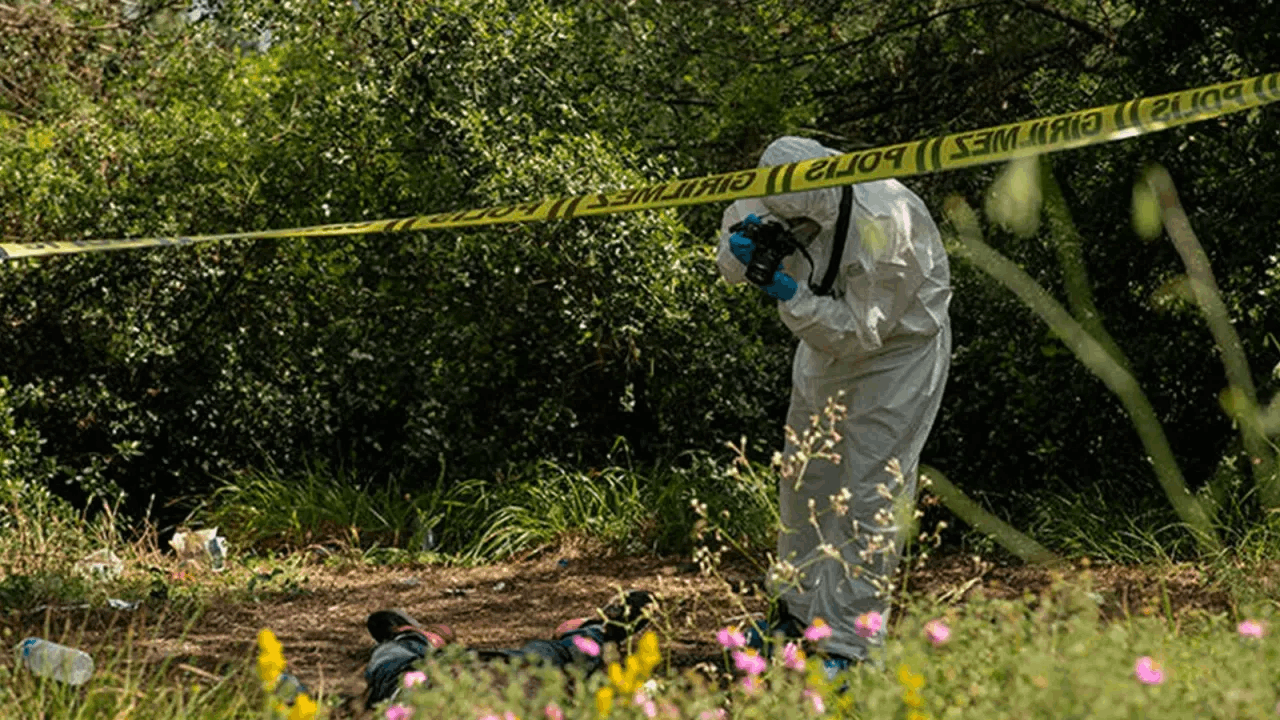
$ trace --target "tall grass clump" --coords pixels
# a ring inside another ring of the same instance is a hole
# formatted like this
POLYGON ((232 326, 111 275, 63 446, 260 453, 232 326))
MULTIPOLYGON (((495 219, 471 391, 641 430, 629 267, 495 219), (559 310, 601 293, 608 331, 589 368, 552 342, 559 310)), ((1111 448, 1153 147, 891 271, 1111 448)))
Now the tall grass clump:
POLYGON ((574 471, 553 462, 542 461, 516 469, 495 487, 470 482, 449 495, 453 507, 469 505, 473 510, 449 521, 446 533, 459 539, 465 557, 479 561, 502 558, 581 538, 634 553, 642 551, 657 522, 646 505, 641 474, 617 466, 591 471, 574 471), (468 528, 457 523, 480 509, 486 510, 479 522, 471 526, 471 538, 461 537, 468 528))
POLYGON ((513 465, 495 479, 470 479, 445 488, 412 491, 403 479, 376 481, 357 478, 319 463, 293 474, 274 469, 249 471, 227 482, 191 513, 194 522, 223 529, 238 546, 273 551, 333 544, 404 551, 415 557, 430 549, 430 558, 465 563, 497 561, 571 543, 587 543, 603 551, 629 554, 691 552, 707 524, 693 508, 699 499, 717 519, 716 529, 745 552, 771 547, 777 532, 776 490, 765 466, 746 464, 755 471, 740 472, 745 456, 726 464, 705 453, 687 453, 674 460, 636 469, 619 453, 615 463, 598 469, 577 469, 548 459, 513 465))
POLYGON ((154 550, 154 537, 150 532, 128 533, 122 531, 112 503, 98 497, 82 511, 78 511, 65 500, 54 495, 45 486, 7 478, 0 481, 0 607, 25 608, 45 604, 80 602, 90 597, 105 596, 107 588, 117 586, 124 572, 125 562, 154 550))
POLYGON ((337 543, 362 548, 378 546, 425 550, 434 547, 433 529, 444 517, 445 500, 440 492, 410 493, 402 489, 402 480, 395 478, 378 482, 356 478, 347 471, 319 461, 292 473, 273 467, 263 470, 250 470, 220 486, 208 500, 197 505, 192 517, 204 524, 224 528, 241 547, 288 551, 318 544, 337 543))

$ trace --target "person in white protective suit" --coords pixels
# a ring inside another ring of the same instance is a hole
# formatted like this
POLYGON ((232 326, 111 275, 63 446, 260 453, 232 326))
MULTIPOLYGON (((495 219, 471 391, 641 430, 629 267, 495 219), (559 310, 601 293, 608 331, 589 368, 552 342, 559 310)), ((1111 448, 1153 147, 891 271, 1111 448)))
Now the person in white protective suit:
MULTIPOLYGON (((922 200, 895 179, 737 201, 724 211, 717 263, 729 284, 743 283, 754 246, 743 235, 729 230, 750 214, 765 222, 777 218, 794 227, 806 219, 816 222, 818 231, 807 244, 808 257, 798 252, 788 255, 773 284, 762 288, 777 299, 781 320, 800 341, 794 355, 788 427, 802 434, 833 398, 848 409, 838 426, 840 463, 812 459, 798 483, 780 482, 781 529, 777 558, 800 570, 797 578, 783 578, 775 569, 769 583, 793 622, 807 626, 820 617, 833 631, 821 647, 840 668, 867 659, 869 649, 882 643, 883 628, 865 638, 854 629, 857 617, 875 611, 888 623, 889 599, 885 590, 899 561, 903 541, 900 515, 894 515, 894 497, 914 500, 920 453, 939 409, 951 356, 949 263, 938 230, 922 200), (847 515, 832 509, 832 497, 847 497, 847 515), (904 484, 886 469, 892 459, 898 460, 904 484), (847 227, 842 249, 836 241, 837 226, 847 227), (829 281, 829 293, 820 285, 811 286, 810 277, 829 281), (839 218, 845 193, 845 220, 839 218), (832 547, 843 560, 830 557, 832 547)), ((766 149, 758 165, 765 167, 842 154, 807 138, 781 137, 766 149)), ((796 446, 789 440, 783 454, 795 454, 796 446)))

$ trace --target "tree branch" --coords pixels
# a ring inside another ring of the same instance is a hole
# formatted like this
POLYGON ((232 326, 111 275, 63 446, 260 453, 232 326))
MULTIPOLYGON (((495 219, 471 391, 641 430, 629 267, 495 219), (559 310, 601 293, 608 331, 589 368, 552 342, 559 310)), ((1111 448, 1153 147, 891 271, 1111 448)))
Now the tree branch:
POLYGON ((1016 4, 1023 9, 1052 18, 1091 37, 1100 42, 1110 45, 1115 44, 1116 36, 1109 30, 1105 32, 1076 17, 1070 15, 1066 12, 1048 5, 1042 0, 1015 0, 1016 4))
POLYGON ((860 37, 834 45, 796 53, 779 53, 768 58, 748 61, 753 64, 767 64, 783 60, 796 59, 829 54, 868 42, 881 36, 894 33, 914 27, 927 25, 935 20, 950 14, 997 5, 1005 4, 1010 0, 987 0, 987 1, 968 4, 940 10, 929 15, 876 31, 860 37))

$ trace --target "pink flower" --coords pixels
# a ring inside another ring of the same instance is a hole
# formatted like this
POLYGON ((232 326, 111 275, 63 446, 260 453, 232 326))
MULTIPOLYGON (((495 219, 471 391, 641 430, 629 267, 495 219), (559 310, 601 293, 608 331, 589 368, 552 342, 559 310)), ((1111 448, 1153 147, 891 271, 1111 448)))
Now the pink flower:
POLYGON ((1163 682, 1164 678, 1163 670, 1159 666, 1150 656, 1143 656, 1137 660, 1135 667, 1135 674, 1138 680, 1145 684, 1159 684, 1163 682))
POLYGON ((1237 629, 1239 634, 1244 637, 1261 638, 1265 632, 1263 626, 1258 622, 1251 620, 1245 620, 1239 624, 1237 629))
POLYGON ((942 645, 948 641, 951 633, 949 627, 940 620, 934 619, 925 624, 924 628, 926 635, 931 643, 936 646, 942 645))
POLYGON ((825 712, 825 705, 821 694, 811 689, 807 688, 804 691, 804 697, 809 699, 814 709, 815 713, 822 714, 825 712))
POLYGON ((759 677, 755 675, 750 675, 742 680, 742 685, 745 691, 749 695, 754 695, 761 689, 762 683, 759 677))
POLYGON ((512 711, 509 710, 504 712, 502 716, 503 720, 519 720, 519 717, 512 711))
POLYGON ((582 652, 590 656, 595 657, 599 655, 600 651, 600 646, 595 640, 581 635, 577 635, 572 638, 573 644, 582 652))
POLYGON ((883 625, 883 620, 879 612, 873 611, 859 616, 855 621, 855 632, 859 637, 866 638, 870 638, 879 632, 883 625))
POLYGON ((564 714, 562 710, 555 702, 548 704, 545 708, 544 713, 547 720, 564 720, 564 714))
POLYGON ((633 705, 641 708, 646 717, 654 719, 657 715, 657 707, 655 703, 647 697, 643 691, 637 691, 633 699, 633 705))
POLYGON ((410 688, 419 684, 425 683, 427 678, 424 672, 420 671, 412 671, 405 673, 402 680, 404 688, 410 688))
POLYGON ((757 675, 765 671, 767 664, 765 659, 754 651, 739 651, 734 651, 733 656, 736 668, 752 676, 757 675))
POLYGON ((735 627, 730 626, 720 629, 717 633, 717 640, 725 649, 735 649, 745 647, 746 641, 744 634, 735 627))
POLYGON ((830 627, 825 621, 820 618, 815 618, 810 626, 804 632, 804 639, 814 643, 830 636, 833 633, 830 627))
POLYGON ((699 715, 700 720, 725 720, 727 717, 727 711, 723 708, 718 708, 714 709, 704 710, 699 715))
POLYGON ((797 643, 789 642, 783 648, 782 656, 784 666, 792 670, 801 671, 805 670, 805 655, 797 643))
POLYGON ((413 708, 398 703, 387 708, 385 712, 385 716, 386 720, 406 720, 411 717, 413 713, 413 708))

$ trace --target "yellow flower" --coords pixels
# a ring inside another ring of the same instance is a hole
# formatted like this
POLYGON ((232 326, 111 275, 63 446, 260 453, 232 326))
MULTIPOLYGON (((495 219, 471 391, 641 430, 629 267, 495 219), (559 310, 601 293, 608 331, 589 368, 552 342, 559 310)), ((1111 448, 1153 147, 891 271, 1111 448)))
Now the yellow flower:
POLYGON ((608 664, 608 676, 611 683, 616 690, 624 695, 629 695, 633 693, 642 685, 645 678, 641 672, 640 661, 633 655, 628 657, 624 668, 615 662, 608 664))
POLYGON ((270 651, 276 653, 282 653, 282 645, 270 629, 262 629, 258 635, 258 646, 264 651, 270 651))
POLYGON ((900 683, 909 690, 919 691, 923 686, 924 682, 924 675, 912 673, 906 664, 901 664, 897 671, 897 676, 900 683))
POLYGON ((273 691, 279 676, 283 671, 286 665, 282 652, 282 646, 270 629, 263 629, 258 636, 259 653, 257 671, 264 688, 268 692, 273 691))
POLYGON ((317 711, 317 705, 307 694, 301 693, 295 699, 294 704, 288 715, 288 720, 313 720, 317 711))
POLYGON ((897 673, 898 682, 904 687, 902 698, 903 702, 909 709, 906 720, 928 720, 928 716, 919 710, 924 706, 924 700, 920 692, 924 684, 924 675, 911 672, 909 667, 905 664, 901 664, 898 668, 897 673))
POLYGON ((657 635, 651 631, 643 634, 639 642, 637 653, 642 675, 648 675, 662 660, 657 635))
POLYGON ((622 667, 616 662, 611 662, 609 665, 607 670, 609 679, 613 686, 622 689, 625 682, 622 667))
POLYGON ((830 684, 826 677, 823 665, 819 662, 809 663, 809 671, 806 680, 806 686, 825 695, 828 689, 830 684))
POLYGON ((597 709, 602 717, 608 713, 612 706, 615 692, 627 697, 632 696, 642 685, 661 660, 657 637, 654 633, 650 632, 641 637, 637 651, 626 658, 625 667, 616 662, 611 662, 607 667, 607 673, 611 686, 600 689, 596 696, 597 709))
POLYGON ((909 707, 918 709, 923 706, 924 702, 922 697, 918 691, 910 689, 904 691, 902 698, 904 703, 909 707))
MULTIPOLYGON (((613 704, 614 698, 614 690, 610 687, 603 687, 598 690, 596 694, 596 706, 599 717, 603 718, 608 716, 613 704)), ((612 665, 616 668, 616 662, 612 665)))
POLYGON ((632 694, 639 688, 643 681, 640 664, 640 661, 633 655, 627 658, 624 670, 624 684, 617 689, 628 695, 632 694))

